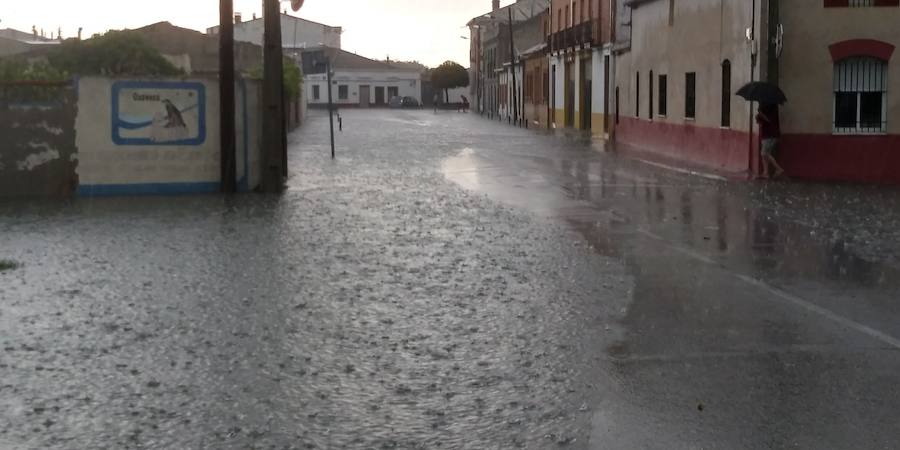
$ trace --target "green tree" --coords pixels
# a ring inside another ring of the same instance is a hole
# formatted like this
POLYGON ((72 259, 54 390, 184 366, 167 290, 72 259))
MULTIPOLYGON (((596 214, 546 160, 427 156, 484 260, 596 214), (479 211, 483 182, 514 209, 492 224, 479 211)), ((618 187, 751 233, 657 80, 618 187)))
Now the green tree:
POLYGON ((432 86, 436 89, 440 89, 444 91, 445 99, 449 104, 449 89, 469 86, 469 75, 467 70, 459 64, 452 61, 447 61, 431 71, 431 76, 432 86))
MULTIPOLYGON (((303 81, 302 69, 291 59, 285 57, 283 60, 283 74, 284 92, 286 97, 292 99, 297 98, 300 93, 303 81)), ((251 69, 248 75, 252 78, 259 79, 263 79, 264 73, 262 65, 251 69)))
POLYGON ((52 67, 70 74, 118 76, 127 75, 156 76, 176 76, 184 73, 167 60, 139 34, 126 31, 110 31, 103 35, 82 41, 69 39, 47 53, 47 59, 52 67))
POLYGON ((0 59, 0 81, 66 81, 69 77, 68 73, 44 62, 39 62, 32 64, 20 59, 0 59))

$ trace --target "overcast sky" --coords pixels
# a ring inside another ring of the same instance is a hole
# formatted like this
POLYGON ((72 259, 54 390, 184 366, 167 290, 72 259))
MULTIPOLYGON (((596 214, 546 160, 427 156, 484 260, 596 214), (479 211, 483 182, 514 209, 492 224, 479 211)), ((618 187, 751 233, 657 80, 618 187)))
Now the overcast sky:
MULTIPOLYGON (((416 60, 433 67, 449 59, 468 66, 468 42, 460 37, 469 35, 465 25, 470 18, 491 10, 491 0, 307 0, 298 16, 333 26, 342 26, 345 30, 342 40, 343 48, 371 58, 382 59, 389 55, 394 60, 416 60)), ((13 28, 29 32, 34 24, 48 35, 62 27, 64 37, 75 37, 78 27, 84 27, 84 37, 111 29, 135 28, 161 21, 169 21, 176 25, 201 31, 218 23, 218 0, 0 0, 0 28, 13 28)), ((234 0, 234 8, 246 18, 261 11, 261 0, 234 0)), ((513 0, 503 0, 502 5, 510 4, 513 0)), ((289 3, 282 3, 282 9, 289 8, 289 3)))

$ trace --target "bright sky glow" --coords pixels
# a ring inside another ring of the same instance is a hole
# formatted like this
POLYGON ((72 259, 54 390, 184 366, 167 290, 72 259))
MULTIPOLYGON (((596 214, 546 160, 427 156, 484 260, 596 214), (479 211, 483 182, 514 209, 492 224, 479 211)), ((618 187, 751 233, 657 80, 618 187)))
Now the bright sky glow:
MULTIPOLYGON (((467 66, 469 57, 468 42, 460 37, 469 35, 465 25, 468 20, 491 9, 491 0, 307 0, 297 16, 334 26, 344 26, 343 48, 377 60, 389 56, 395 60, 417 60, 429 66, 435 66, 448 59, 467 66)), ((161 21, 168 21, 176 25, 201 31, 218 23, 218 0, 0 0, 0 28, 13 28, 30 33, 33 25, 43 29, 48 37, 61 26, 64 38, 76 36, 79 27, 83 27, 83 37, 111 29, 135 28, 161 21)), ((254 13, 261 14, 262 0, 234 0, 235 11, 250 19, 254 13)), ((289 3, 282 3, 282 9, 289 9, 289 3)), ((505 0, 502 5, 510 4, 513 0, 505 0)))

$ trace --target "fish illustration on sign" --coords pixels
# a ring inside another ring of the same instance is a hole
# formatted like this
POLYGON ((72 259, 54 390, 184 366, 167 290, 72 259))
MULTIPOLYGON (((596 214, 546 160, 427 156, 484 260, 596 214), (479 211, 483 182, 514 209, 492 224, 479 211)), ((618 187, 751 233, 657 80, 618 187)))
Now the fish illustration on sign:
POLYGON ((113 106, 112 111, 113 141, 119 145, 150 145, 195 146, 205 142, 206 131, 205 114, 205 88, 202 83, 188 82, 152 82, 122 81, 113 84, 113 106))
POLYGON ((180 110, 170 99, 164 99, 161 103, 163 104, 165 113, 159 112, 155 114, 151 127, 150 139, 154 142, 161 143, 180 141, 189 137, 190 133, 180 110))

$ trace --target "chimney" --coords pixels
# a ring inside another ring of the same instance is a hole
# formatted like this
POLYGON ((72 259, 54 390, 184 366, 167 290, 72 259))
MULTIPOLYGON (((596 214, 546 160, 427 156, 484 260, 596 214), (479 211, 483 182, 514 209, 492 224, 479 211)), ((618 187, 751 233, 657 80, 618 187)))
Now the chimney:
POLYGON ((500 0, 493 0, 492 3, 492 11, 495 12, 499 10, 500 8, 500 0))
POLYGON ((240 12, 236 12, 234 15, 234 23, 236 24, 240 24, 242 21, 242 15, 240 12))

